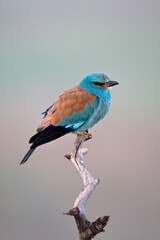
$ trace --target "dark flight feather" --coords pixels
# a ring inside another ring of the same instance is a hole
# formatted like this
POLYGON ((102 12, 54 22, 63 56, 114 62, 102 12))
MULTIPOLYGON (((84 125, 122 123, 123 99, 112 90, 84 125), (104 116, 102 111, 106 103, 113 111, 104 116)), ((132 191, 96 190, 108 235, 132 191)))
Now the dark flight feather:
POLYGON ((32 147, 32 149, 37 147, 43 144, 47 143, 60 137, 74 130, 71 128, 66 128, 62 126, 57 126, 49 125, 47 128, 42 131, 37 133, 32 137, 31 138, 29 141, 29 143, 32 143, 31 149, 32 147))
POLYGON ((40 132, 39 132, 32 136, 30 140, 29 139, 29 143, 33 143, 32 144, 29 151, 27 153, 22 160, 20 164, 24 164, 29 158, 35 149, 39 146, 43 144, 47 143, 56 139, 74 130, 71 128, 66 128, 61 126, 57 126, 49 125, 47 128, 40 132))

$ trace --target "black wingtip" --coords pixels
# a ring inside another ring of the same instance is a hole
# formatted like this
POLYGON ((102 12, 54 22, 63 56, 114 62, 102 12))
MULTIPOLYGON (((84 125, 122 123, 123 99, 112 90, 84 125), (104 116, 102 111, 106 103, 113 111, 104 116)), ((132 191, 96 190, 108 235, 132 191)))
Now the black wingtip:
POLYGON ((30 144, 34 142, 41 134, 41 132, 39 132, 37 133, 30 138, 29 143, 30 144))
POLYGON ((66 128, 62 126, 56 126, 50 125, 45 129, 37 133, 30 138, 29 143, 32 143, 31 147, 24 157, 20 163, 20 165, 24 164, 29 158, 36 148, 41 145, 47 143, 56 139, 68 133, 73 131, 73 129, 71 128, 66 128))
POLYGON ((33 136, 31 138, 29 141, 29 143, 32 143, 32 147, 30 148, 35 148, 43 144, 47 143, 56 139, 63 136, 64 135, 68 133, 73 131, 73 129, 71 128, 66 128, 63 126, 57 126, 49 125, 47 128, 42 131, 41 131, 37 133, 33 136))

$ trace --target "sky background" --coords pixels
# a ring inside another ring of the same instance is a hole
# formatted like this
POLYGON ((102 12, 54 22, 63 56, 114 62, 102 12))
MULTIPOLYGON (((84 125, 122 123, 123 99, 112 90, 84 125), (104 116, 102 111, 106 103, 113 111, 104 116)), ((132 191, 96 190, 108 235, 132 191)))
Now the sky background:
POLYGON ((58 0, 13 0, 0 0, 0 107, 1 115, 0 122, 1 130, 0 147, 0 235, 2 240, 25 240, 78 239, 78 234, 75 224, 74 218, 61 214, 71 209, 77 196, 82 188, 81 178, 72 164, 62 156, 71 152, 75 136, 70 134, 37 149, 28 162, 21 167, 19 163, 29 148, 28 140, 34 133, 42 118, 41 113, 53 103, 61 92, 78 84, 84 76, 93 72, 103 72, 109 75, 111 79, 121 83, 112 89, 112 102, 110 111, 106 118, 89 131, 94 137, 84 145, 90 150, 85 159, 86 163, 93 176, 102 180, 87 203, 86 210, 87 218, 91 221, 96 220, 99 216, 110 215, 110 220, 105 232, 98 235, 97 240, 107 239, 114 240, 160 240, 160 234, 160 92, 160 2, 155 0, 105 0, 70 0, 66 1, 58 0))

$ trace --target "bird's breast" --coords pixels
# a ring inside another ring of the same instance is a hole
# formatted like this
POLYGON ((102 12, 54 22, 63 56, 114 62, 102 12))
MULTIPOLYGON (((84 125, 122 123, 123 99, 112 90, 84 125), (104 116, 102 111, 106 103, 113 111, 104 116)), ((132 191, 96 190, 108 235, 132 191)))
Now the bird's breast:
POLYGON ((107 99, 100 98, 99 100, 99 104, 96 110, 95 111, 94 118, 96 122, 97 119, 97 122, 103 118, 104 118, 104 116, 108 113, 110 105, 110 101, 107 99))
POLYGON ((109 111, 110 103, 111 102, 110 99, 103 98, 99 98, 99 97, 95 100, 98 101, 98 104, 96 104, 96 108, 95 108, 93 113, 90 117, 85 123, 85 124, 78 129, 76 130, 80 131, 84 131, 92 127, 99 121, 104 118, 104 117, 107 113, 109 111))

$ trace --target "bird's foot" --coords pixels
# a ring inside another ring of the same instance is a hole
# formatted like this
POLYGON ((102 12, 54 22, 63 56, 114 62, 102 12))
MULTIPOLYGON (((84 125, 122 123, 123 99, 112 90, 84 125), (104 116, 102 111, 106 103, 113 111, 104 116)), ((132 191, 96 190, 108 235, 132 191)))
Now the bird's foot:
POLYGON ((85 141, 91 139, 92 137, 92 136, 89 132, 88 134, 88 130, 87 132, 77 132, 77 136, 83 136, 85 140, 85 141))

